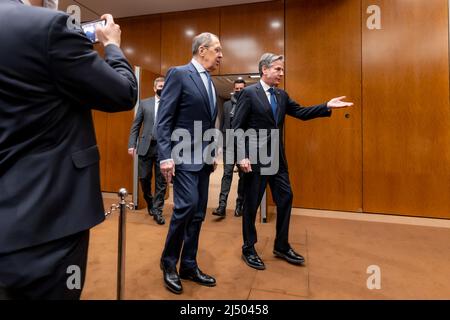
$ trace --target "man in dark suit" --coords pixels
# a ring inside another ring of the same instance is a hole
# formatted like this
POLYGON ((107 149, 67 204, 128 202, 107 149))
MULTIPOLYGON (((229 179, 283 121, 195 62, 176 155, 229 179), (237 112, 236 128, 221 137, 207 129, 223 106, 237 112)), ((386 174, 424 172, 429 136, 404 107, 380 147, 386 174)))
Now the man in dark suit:
POLYGON ((0 5, 0 20, 2 25, 9 26, 0 29, 0 188, 0 299, 79 299, 84 281, 90 228, 104 221, 104 211, 99 178, 99 156, 91 113, 92 107, 107 112, 132 110, 137 98, 137 82, 132 70, 120 48, 120 27, 115 24, 111 15, 101 16, 108 21, 106 26, 98 30, 98 38, 105 48, 105 61, 93 49, 91 41, 78 29, 68 29, 68 15, 62 12, 29 6, 14 0, 1 0, 0 5))
MULTIPOLYGON (((223 155, 224 171, 221 183, 221 189, 219 197, 219 206, 214 210, 212 214, 224 218, 226 215, 226 211, 227 201, 233 177, 234 168, 236 164, 235 151, 229 150, 233 152, 230 157, 227 157, 226 139, 227 135, 227 129, 230 134, 231 122, 234 116, 238 96, 241 90, 246 86, 246 82, 242 78, 234 81, 234 91, 230 100, 226 101, 223 106, 223 111, 224 113, 222 118, 221 129, 222 134, 225 139, 223 150, 223 155)), ((243 197, 243 181, 242 177, 243 173, 239 169, 238 195, 237 195, 235 211, 234 215, 238 217, 242 215, 243 197)))
POLYGON ((260 58, 259 67, 261 81, 244 89, 240 94, 236 109, 236 113, 232 125, 234 129, 242 129, 248 131, 246 136, 238 136, 238 158, 241 169, 245 172, 244 179, 243 237, 242 257, 248 266, 261 270, 266 268, 255 249, 257 238, 255 224, 256 214, 268 182, 269 183, 277 210, 276 235, 273 254, 294 264, 304 264, 304 258, 293 250, 288 241, 288 235, 293 195, 290 184, 282 134, 286 114, 302 120, 308 120, 320 117, 331 117, 331 109, 347 107, 354 104, 342 101, 345 97, 335 98, 326 103, 313 107, 306 108, 291 100, 286 92, 277 88, 281 81, 284 74, 284 65, 283 56, 267 53, 260 58))
POLYGON ((141 186, 147 206, 148 212, 159 225, 165 224, 165 220, 162 214, 164 204, 164 200, 167 184, 164 177, 161 174, 157 157, 157 142, 156 117, 160 101, 160 97, 164 84, 164 77, 158 77, 154 82, 154 88, 155 96, 141 101, 133 123, 130 132, 128 147, 128 153, 133 156, 136 154, 136 148, 137 140, 142 124, 144 125, 139 141, 137 153, 138 155, 138 174, 141 186), (155 171, 155 195, 153 199, 151 188, 152 176, 153 167, 155 171))
POLYGON ((158 146, 161 171, 169 184, 173 180, 173 188, 174 208, 161 261, 161 266, 166 287, 174 293, 181 293, 183 288, 179 277, 191 280, 205 286, 213 286, 217 283, 214 278, 205 274, 199 269, 196 258, 197 254, 200 229, 206 213, 210 173, 215 169, 215 163, 211 157, 204 157, 203 153, 208 154, 209 142, 203 140, 204 134, 209 130, 214 129, 217 112, 216 105, 217 101, 215 89, 209 74, 217 69, 222 59, 222 49, 218 37, 210 33, 203 33, 194 37, 192 46, 193 58, 189 64, 172 68, 168 71, 158 114, 158 146), (172 141, 172 133, 174 137, 182 137, 181 141, 172 141), (177 261, 180 260, 179 275, 177 271, 177 261))

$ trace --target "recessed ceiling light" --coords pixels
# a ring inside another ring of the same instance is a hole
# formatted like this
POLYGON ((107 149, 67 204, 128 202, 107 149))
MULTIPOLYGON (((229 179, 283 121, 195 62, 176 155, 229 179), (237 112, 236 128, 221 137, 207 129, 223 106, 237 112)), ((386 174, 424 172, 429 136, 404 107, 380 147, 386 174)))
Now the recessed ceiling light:
POLYGON ((275 29, 277 29, 281 27, 281 23, 278 21, 272 21, 271 23, 271 27, 275 29))

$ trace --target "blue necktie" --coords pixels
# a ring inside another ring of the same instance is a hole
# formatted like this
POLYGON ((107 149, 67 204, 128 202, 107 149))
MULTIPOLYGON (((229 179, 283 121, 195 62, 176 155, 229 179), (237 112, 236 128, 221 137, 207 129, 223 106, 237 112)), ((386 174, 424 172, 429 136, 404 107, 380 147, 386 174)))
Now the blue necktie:
POLYGON ((206 71, 204 72, 208 80, 208 94, 210 106, 211 112, 211 116, 214 116, 215 107, 214 103, 214 99, 212 87, 212 81, 208 72, 206 71))
POLYGON ((278 105, 277 107, 277 102, 274 90, 272 87, 268 89, 268 91, 270 94, 270 102, 275 121, 276 123, 278 120, 277 113, 278 105))

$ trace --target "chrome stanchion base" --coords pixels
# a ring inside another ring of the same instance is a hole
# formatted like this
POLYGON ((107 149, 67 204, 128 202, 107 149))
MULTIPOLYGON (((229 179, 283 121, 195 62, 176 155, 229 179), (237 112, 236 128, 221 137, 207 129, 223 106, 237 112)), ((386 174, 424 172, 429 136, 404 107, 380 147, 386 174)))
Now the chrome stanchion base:
POLYGON ((125 199, 128 195, 126 188, 121 188, 118 193, 120 200, 118 204, 112 204, 110 210, 105 213, 105 217, 109 217, 113 211, 120 209, 119 221, 118 234, 118 241, 117 280, 117 300, 122 300, 124 296, 125 284, 125 269, 126 247, 126 209, 134 210, 135 206, 133 202, 126 203, 125 199))

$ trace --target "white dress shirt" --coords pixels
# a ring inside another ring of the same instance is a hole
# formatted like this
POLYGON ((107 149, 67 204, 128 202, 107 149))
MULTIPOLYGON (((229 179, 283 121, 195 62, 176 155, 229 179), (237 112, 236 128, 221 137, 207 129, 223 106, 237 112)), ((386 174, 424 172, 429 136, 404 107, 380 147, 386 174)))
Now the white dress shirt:
POLYGON ((271 87, 268 85, 262 80, 260 80, 260 82, 263 88, 267 98, 268 98, 269 104, 271 103, 270 98, 271 95, 269 91, 268 91, 271 87))
POLYGON ((156 95, 155 98, 155 112, 154 116, 155 124, 157 119, 157 114, 159 106, 160 98, 159 99, 156 95))
MULTIPOLYGON (((204 73, 207 72, 208 72, 194 57, 191 61, 191 62, 199 73, 200 75, 206 90, 207 94, 209 94, 208 91, 208 79, 206 74, 204 73)), ((214 108, 216 107, 216 103, 217 103, 216 99, 216 95, 214 85, 211 85, 212 89, 213 98, 214 104, 214 108)))

